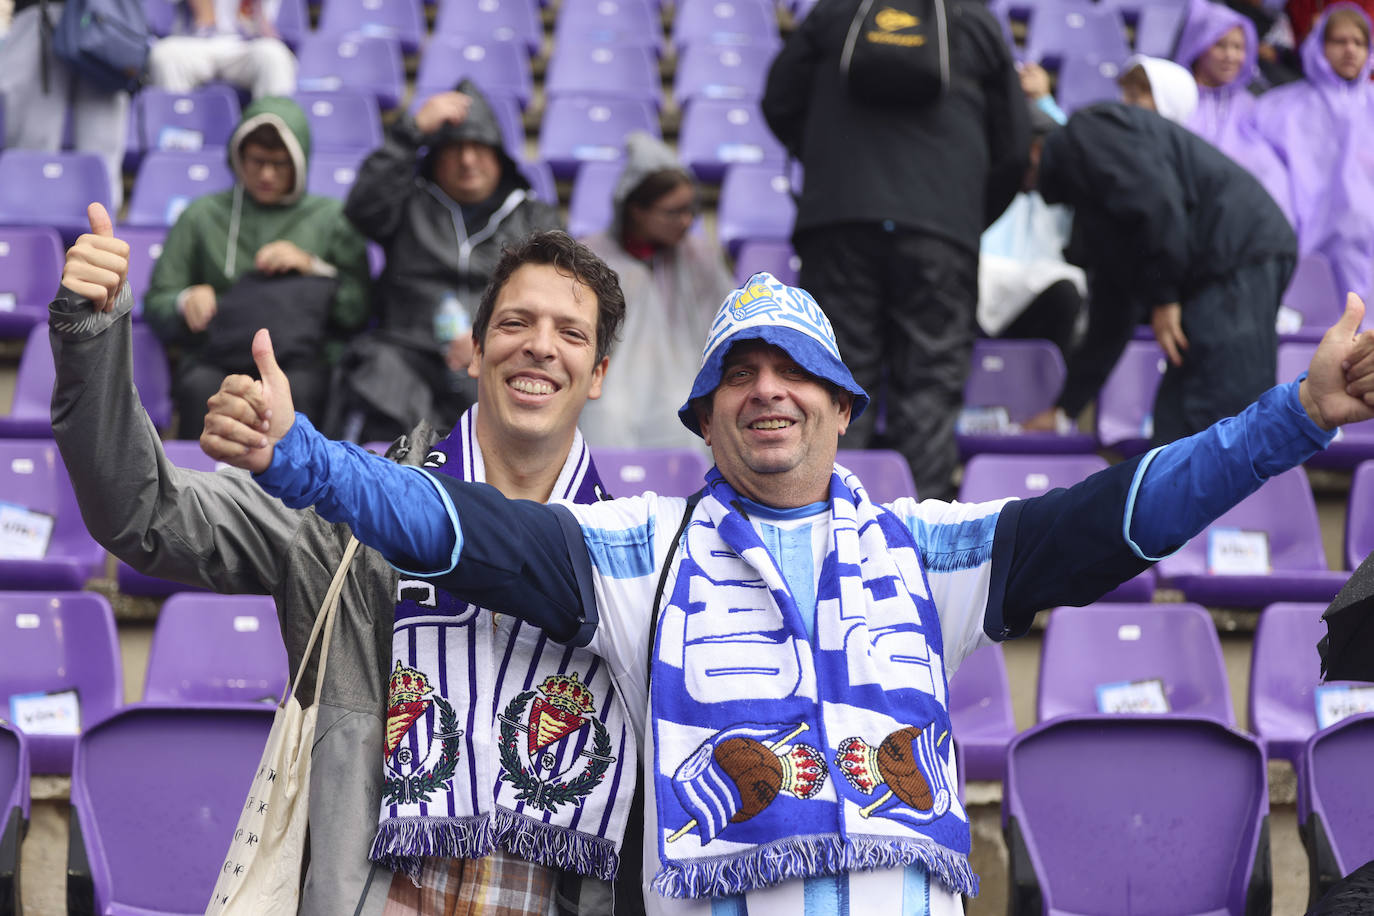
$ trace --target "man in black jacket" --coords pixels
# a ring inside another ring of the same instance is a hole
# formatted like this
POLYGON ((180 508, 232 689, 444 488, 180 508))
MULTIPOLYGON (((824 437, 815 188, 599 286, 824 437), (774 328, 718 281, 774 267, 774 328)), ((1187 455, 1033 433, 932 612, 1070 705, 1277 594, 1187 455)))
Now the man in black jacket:
POLYGON ((1149 320, 1169 360, 1153 410, 1153 444, 1163 444, 1199 431, 1219 419, 1237 413, 1276 381, 1276 315, 1296 261, 1296 237, 1279 207, 1252 175, 1192 132, 1150 111, 1117 103, 1106 103, 1076 112, 1065 127, 1048 135, 1038 152, 1038 189, 1046 201, 1075 207, 1075 224, 1068 257, 1089 271, 1091 311, 1087 336, 1069 360, 1068 375, 1058 406, 1073 417, 1096 396, 1140 320, 1149 320))
MULTIPOLYGON (((802 263, 799 283, 821 303, 833 325, 844 360, 866 391, 879 392, 885 378, 888 437, 907 459, 922 497, 951 498, 957 454, 954 432, 974 339, 979 235, 1004 210, 1018 190, 1025 170, 1029 143, 1028 117, 1015 66, 996 20, 980 2, 948 1, 949 85, 934 100, 894 103, 865 100, 850 92, 840 69, 843 46, 861 0, 820 0, 789 39, 771 67, 762 106, 771 130, 806 169, 792 241, 802 263)), ((867 448, 873 433, 873 413, 852 423, 842 445, 849 448, 867 448)))

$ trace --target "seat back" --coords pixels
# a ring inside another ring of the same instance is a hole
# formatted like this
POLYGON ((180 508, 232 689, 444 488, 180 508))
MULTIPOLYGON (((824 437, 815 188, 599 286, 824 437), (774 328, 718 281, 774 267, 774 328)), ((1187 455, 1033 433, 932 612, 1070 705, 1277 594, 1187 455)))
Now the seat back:
POLYGON ((559 203, 555 179, 552 170, 548 164, 540 160, 534 160, 521 162, 517 160, 520 172, 530 185, 529 193, 536 199, 557 207, 559 203))
POLYGON ((663 99, 657 58, 648 48, 566 41, 555 46, 544 80, 545 93, 551 98, 563 96, 640 100, 657 110, 663 99))
POLYGON ((1118 62, 1071 55, 1064 60, 1059 69, 1056 84, 1056 97, 1062 110, 1070 115, 1078 109, 1097 102, 1118 100, 1121 90, 1117 83, 1121 69, 1118 62))
POLYGON ((974 503, 1010 497, 1027 498, 1040 495, 1052 489, 1072 486, 1094 473, 1108 467, 1107 461, 1096 455, 998 455, 982 454, 973 457, 966 463, 959 495, 960 501, 974 503))
POLYGON ((791 182, 784 169, 777 164, 734 164, 726 170, 722 183, 717 214, 718 235, 720 242, 733 257, 745 241, 785 241, 790 239, 796 208, 792 197, 791 182))
POLYGON ((314 32, 304 38, 298 51, 298 88, 305 91, 353 89, 372 94, 381 110, 389 110, 397 105, 404 93, 405 86, 401 44, 394 37, 356 36, 338 37, 314 32))
POLYGON ((135 103, 139 108, 138 118, 142 131, 142 147, 143 151, 168 150, 192 151, 224 149, 240 119, 240 103, 234 88, 224 84, 212 84, 184 93, 176 93, 154 87, 145 88, 135 96, 135 103))
POLYGON ((198 592, 172 594, 162 606, 151 645, 143 697, 146 702, 177 704, 277 702, 287 686, 288 664, 274 600, 269 596, 245 595, 222 595, 198 592))
POLYGON ((529 57, 522 43, 491 38, 472 38, 465 35, 436 34, 428 43, 422 56, 416 80, 416 96, 427 96, 452 89, 464 78, 470 79, 486 94, 496 93, 516 98, 522 109, 528 105, 534 87, 529 57))
POLYGON ((0 502, 53 517, 52 528, 46 551, 41 557, 21 554, 0 558, 0 584, 15 590, 33 589, 78 590, 103 569, 105 553, 90 535, 83 521, 64 465, 54 442, 49 439, 0 439, 0 502))
POLYGON ((36 150, 12 148, 0 151, 0 224, 51 226, 69 243, 90 227, 85 211, 90 202, 101 202, 109 211, 112 199, 109 174, 101 157, 93 153, 77 152, 45 152, 36 150))
POLYGON ((434 26, 434 35, 457 35, 478 40, 493 38, 500 41, 515 41, 522 45, 530 57, 540 51, 544 37, 538 3, 533 0, 441 0, 434 26))
POLYGON ((980 339, 975 342, 971 370, 964 389, 964 404, 973 407, 1005 407, 1012 422, 1021 422, 1052 405, 1062 389, 1066 371, 1062 355, 1055 345, 1046 340, 1002 340, 980 339))
POLYGON ((786 159, 785 150, 768 129, 757 103, 749 100, 736 100, 696 98, 686 110, 679 134, 679 153, 685 165, 702 181, 718 182, 730 166, 741 163, 783 165, 786 159))
POLYGON ((836 463, 855 473, 863 484, 871 500, 878 503, 889 503, 904 498, 919 499, 908 462, 900 453, 889 449, 842 449, 836 455, 836 463))
POLYGON ((0 226, 0 337, 23 337, 35 323, 46 323, 47 307, 59 285, 64 264, 62 238, 49 226, 0 226))
POLYGON ((346 199, 357 177, 358 171, 367 153, 359 150, 349 151, 321 152, 311 155, 308 168, 307 187, 308 193, 331 197, 342 201, 346 199))
POLYGON ((744 241, 736 254, 734 276, 737 285, 743 285, 754 273, 767 272, 786 285, 797 286, 799 282, 800 259, 793 250, 790 241, 744 241))
POLYGON ((1247 901, 1267 906, 1271 892, 1267 835, 1268 794, 1264 754, 1251 738, 1206 719, 1150 716, 1126 717, 1092 716, 1046 722, 1016 736, 1008 751, 1003 810, 1012 856, 1012 881, 1024 885, 1037 885, 1046 914, 1117 913, 1247 914, 1247 901))
POLYGON ((417 50, 426 33, 426 22, 421 0, 329 0, 322 4, 318 33, 336 38, 353 37, 382 37, 397 41, 405 53, 412 53, 417 50))
POLYGON ((1228 679, 1216 628, 1205 609, 1193 604, 1101 604, 1081 608, 1061 607, 1053 611, 1043 638, 1037 699, 1037 720, 1046 721, 1062 716, 1098 713, 1098 688, 1105 685, 1159 679, 1170 713, 1209 718, 1228 726, 1235 724, 1228 679))
POLYGON ((1367 713, 1346 719, 1312 736, 1304 747, 1299 788, 1299 823, 1306 823, 1312 813, 1318 815, 1341 876, 1374 859, 1374 785, 1369 778, 1370 762, 1374 757, 1374 714, 1367 713))
POLYGON ((1301 258, 1282 297, 1283 304, 1301 314, 1303 319, 1303 330, 1312 332, 1317 338, 1340 317, 1344 307, 1344 297, 1337 287, 1335 278, 1329 262, 1321 253, 1313 252, 1301 258))
POLYGON ((1119 11, 1084 0, 1056 0, 1036 5, 1032 10, 1026 38, 1025 58, 1055 67, 1070 57, 1080 56, 1121 63, 1129 56, 1124 23, 1119 11))
POLYGON ((357 90, 343 89, 332 91, 298 92, 294 97, 306 115, 310 129, 312 156, 323 152, 344 152, 365 154, 381 146, 383 137, 380 115, 374 95, 357 90))
POLYGON ((762 96, 771 55, 759 52, 756 48, 696 44, 685 48, 679 53, 673 87, 673 96, 681 108, 689 108, 696 100, 706 99, 751 101, 756 103, 762 96))
POLYGON ((679 52, 686 48, 707 45, 747 48, 766 60, 781 46, 775 5, 761 0, 684 0, 676 5, 672 29, 672 42, 679 52))
POLYGON ((961 774, 977 779, 1001 779, 1003 775, 1006 745, 1017 732, 1004 653, 1000 643, 994 643, 979 648, 965 658, 949 682, 949 712, 956 745, 962 749, 965 763, 961 766, 961 774))
POLYGON ((167 230, 159 226, 136 227, 132 226, 119 226, 115 234, 130 245, 129 264, 127 278, 135 303, 134 313, 136 319, 141 319, 143 301, 148 292, 153 270, 162 252, 167 230))
POLYGON ((571 235, 580 239, 608 229, 613 219, 614 208, 613 197, 614 190, 624 166, 621 162, 609 162, 587 161, 577 168, 570 199, 568 217, 568 230, 571 235))
POLYGON ((688 448, 643 449, 619 448, 599 448, 593 450, 593 458, 605 487, 615 497, 630 496, 651 491, 663 496, 687 496, 702 488, 705 475, 712 464, 700 451, 688 448))
MULTIPOLYGON (((46 731, 86 731, 122 706, 123 690, 122 671, 113 613, 106 598, 90 592, 0 592, 0 692, 5 718, 11 717, 10 698, 20 695, 76 691, 79 702, 79 723, 55 716, 47 720, 46 731)), ((31 727, 27 739, 33 773, 70 773, 77 734, 41 733, 31 727)), ((22 716, 14 723, 22 729, 28 724, 22 716)))
POLYGON ((127 225, 167 228, 171 226, 190 202, 200 197, 233 187, 234 179, 222 150, 196 152, 174 151, 151 151, 143 160, 135 180, 126 220, 127 225))
POLYGON ((1153 404, 1160 381, 1167 366, 1166 358, 1156 341, 1129 341, 1098 395, 1096 421, 1098 437, 1103 446, 1114 449, 1126 456, 1137 454, 1145 450, 1153 434, 1153 404))
POLYGON ((71 800, 79 833, 72 841, 83 843, 94 889, 96 912, 199 913, 204 908, 225 857, 272 722, 273 707, 169 707, 140 705, 128 708, 88 731, 79 744, 72 776, 71 800))
POLYGON ((625 47, 631 46, 659 50, 663 44, 660 14, 656 4, 647 0, 565 0, 560 4, 555 29, 555 46, 570 45, 613 44, 625 47))
POLYGON ((1135 49, 1137 53, 1169 59, 1172 54, 1185 18, 1186 4, 1150 2, 1143 5, 1140 10, 1135 32, 1135 49))
POLYGON ((587 162, 620 162, 624 156, 625 137, 633 130, 644 130, 656 137, 661 137, 659 119, 651 106, 642 100, 603 98, 555 97, 547 100, 539 134, 540 158, 549 163, 557 178, 570 179, 575 175, 580 164, 587 162))
POLYGON ((1320 659, 1316 643, 1327 634, 1322 615, 1326 605, 1304 602, 1282 602, 1269 605, 1260 615, 1253 639, 1248 692, 1248 728, 1264 744, 1269 755, 1286 759, 1296 764, 1307 739, 1318 730, 1313 692, 1319 682, 1320 659))
POLYGON ((1374 550, 1374 459, 1359 463, 1353 475, 1349 493, 1345 534, 1345 558, 1348 569, 1356 569, 1374 550))

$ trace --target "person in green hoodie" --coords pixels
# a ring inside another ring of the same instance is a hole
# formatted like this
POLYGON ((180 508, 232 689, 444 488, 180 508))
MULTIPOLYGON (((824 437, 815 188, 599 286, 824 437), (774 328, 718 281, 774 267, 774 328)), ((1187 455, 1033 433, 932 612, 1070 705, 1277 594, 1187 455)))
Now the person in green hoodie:
POLYGON ((229 164, 236 180, 233 188, 192 200, 171 228, 153 272, 144 306, 145 319, 165 344, 179 348, 172 391, 178 411, 177 439, 199 438, 208 400, 227 374, 249 370, 233 354, 262 325, 294 342, 286 370, 294 390, 304 395, 302 412, 315 417, 324 407, 331 364, 349 335, 364 325, 370 313, 368 264, 364 240, 344 216, 340 201, 305 192, 311 138, 304 112, 290 98, 266 97, 249 106, 227 144, 229 164))

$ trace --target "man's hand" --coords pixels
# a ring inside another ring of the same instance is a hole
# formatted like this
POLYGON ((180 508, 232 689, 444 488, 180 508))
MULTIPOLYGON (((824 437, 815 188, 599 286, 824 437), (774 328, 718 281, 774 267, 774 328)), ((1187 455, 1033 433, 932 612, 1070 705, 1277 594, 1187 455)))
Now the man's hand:
POLYGON ((1030 101, 1036 101, 1050 94, 1050 79, 1048 74, 1039 64, 1032 62, 1026 62, 1018 65, 1018 72, 1022 91, 1030 101))
POLYGON ((206 328, 217 312, 217 297, 213 287, 207 284, 198 284, 187 289, 182 305, 183 318, 190 331, 197 334, 206 328))
POLYGON ((288 240, 276 240, 265 245, 256 252, 254 263, 257 270, 270 275, 286 273, 293 271, 307 275, 311 273, 313 262, 312 256, 288 240))
POLYGON ((1299 397, 1311 420, 1324 429, 1331 430, 1345 424, 1374 418, 1374 406, 1369 392, 1374 392, 1374 362, 1368 355, 1374 352, 1374 343, 1367 334, 1356 336, 1366 308, 1360 297, 1353 293, 1348 293, 1345 312, 1339 321, 1325 333, 1309 365, 1307 378, 1300 384, 1299 397))
POLYGON ((1183 354, 1188 348, 1188 342, 1181 327, 1181 306, 1178 302, 1157 306, 1152 310, 1151 323, 1155 336, 1170 362, 1173 366, 1183 366, 1183 354))
POLYGON ((87 212, 91 233, 82 234, 67 252, 61 284, 72 292, 90 300, 95 311, 111 311, 117 294, 127 279, 129 250, 127 243, 114 237, 112 222, 104 206, 98 202, 89 204, 87 212))
POLYGON ((208 410, 200 440, 203 451, 213 459, 257 473, 265 471, 271 462, 275 444, 289 431, 294 422, 294 409, 288 380, 276 363, 268 330, 260 329, 255 336, 251 349, 261 380, 255 380, 245 375, 230 375, 224 380, 219 391, 207 401, 208 410))
POLYGON ((422 135, 432 134, 445 124, 460 124, 467 117, 471 102, 470 97, 457 91, 448 91, 433 96, 425 102, 415 116, 416 125, 422 135))

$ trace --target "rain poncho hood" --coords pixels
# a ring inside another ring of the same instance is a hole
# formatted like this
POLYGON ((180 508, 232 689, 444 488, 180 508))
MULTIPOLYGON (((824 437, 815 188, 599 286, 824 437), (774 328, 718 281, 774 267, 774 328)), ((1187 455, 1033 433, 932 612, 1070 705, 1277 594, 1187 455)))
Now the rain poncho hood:
POLYGON ((625 164, 613 191, 613 217, 608 232, 615 239, 623 238, 625 204, 628 197, 649 176, 662 171, 680 171, 686 180, 691 181, 690 175, 669 146, 647 132, 636 130, 627 135, 625 164))
POLYGON ((247 135, 261 126, 270 125, 276 129, 293 161, 295 177, 293 189, 280 201, 280 205, 287 206, 297 203, 306 192, 311 141, 308 121, 303 111, 297 103, 285 97, 264 97, 253 102, 244 112, 230 139, 227 150, 228 163, 239 185, 244 184, 241 144, 247 135))
POLYGON ((1174 55, 1174 60, 1191 71, 1197 59, 1234 27, 1242 28, 1245 39, 1245 57, 1236 77, 1225 87, 1210 88, 1198 84, 1199 94, 1205 96, 1219 91, 1244 90, 1254 80, 1258 72, 1258 48, 1257 33, 1251 20, 1223 5, 1209 0, 1191 0, 1174 55))
POLYGON ((1172 61, 1137 54, 1132 56, 1127 62, 1123 72, 1139 66, 1143 69, 1150 84, 1156 112, 1174 123, 1185 124, 1196 109, 1198 100, 1198 88, 1190 72, 1172 61))

